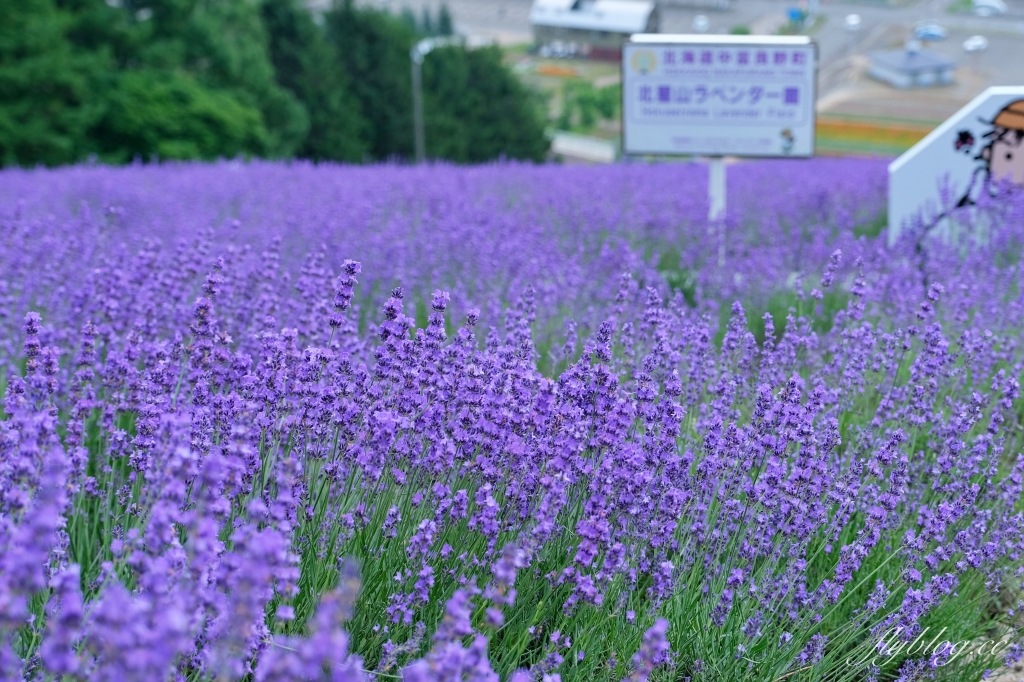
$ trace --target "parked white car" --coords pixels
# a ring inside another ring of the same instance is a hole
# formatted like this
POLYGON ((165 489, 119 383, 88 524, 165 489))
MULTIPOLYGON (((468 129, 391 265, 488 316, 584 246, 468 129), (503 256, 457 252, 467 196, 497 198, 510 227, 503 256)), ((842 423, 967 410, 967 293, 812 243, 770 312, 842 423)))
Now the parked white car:
POLYGON ((972 4, 974 13, 979 16, 992 16, 1005 14, 1008 8, 1004 0, 973 0, 972 4))
POLYGON ((988 46, 988 39, 980 35, 975 35, 965 40, 963 44, 963 49, 967 52, 972 54, 984 52, 988 46))
POLYGON ((539 56, 546 58, 559 58, 566 59, 575 57, 577 54, 577 46, 575 42, 566 43, 556 40, 541 46, 539 50, 539 56))

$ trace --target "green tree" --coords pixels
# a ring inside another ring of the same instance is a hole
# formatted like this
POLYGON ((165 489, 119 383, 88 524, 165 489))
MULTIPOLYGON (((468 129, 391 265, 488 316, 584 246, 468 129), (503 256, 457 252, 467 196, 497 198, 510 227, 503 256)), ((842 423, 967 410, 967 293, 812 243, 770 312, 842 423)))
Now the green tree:
POLYGON ((127 162, 137 155, 144 159, 213 159, 219 157, 232 157, 267 147, 267 133, 260 110, 241 102, 227 91, 211 89, 187 74, 146 69, 125 71, 119 74, 117 86, 109 92, 106 111, 95 132, 101 153, 108 161, 127 162))
POLYGON ((151 28, 151 23, 140 21, 122 7, 92 0, 55 0, 67 18, 67 37, 78 53, 91 53, 102 59, 105 70, 112 71, 140 67, 138 56, 149 34, 144 29, 151 28))
POLYGON ((102 64, 90 54, 77 54, 67 36, 68 17, 50 0, 0 0, 0 166, 45 164, 52 165, 72 162, 87 153, 86 132, 102 112, 93 88, 101 71, 102 64))
POLYGON ((365 139, 367 152, 372 158, 385 159, 394 156, 409 158, 413 153, 413 137, 411 95, 411 69, 409 51, 416 41, 416 34, 402 20, 378 9, 355 7, 351 0, 344 0, 325 15, 327 34, 339 57, 341 67, 350 79, 351 90, 359 104, 360 113, 369 126, 365 139))
POLYGON ((304 104, 310 120, 309 132, 297 150, 299 156, 309 159, 359 162, 367 152, 366 139, 367 125, 360 112, 359 103, 352 93, 348 77, 336 52, 309 12, 298 4, 297 0, 265 0, 262 6, 262 16, 269 35, 270 54, 278 83, 296 96, 304 104))
POLYGON ((597 123, 598 116, 609 121, 616 118, 621 105, 621 85, 613 85, 597 89, 589 81, 568 81, 562 91, 562 107, 556 125, 561 130, 572 130, 578 126, 585 133, 597 123))
MULTIPOLYGON (((165 95, 173 91, 184 97, 174 109, 176 115, 200 114, 205 109, 197 103, 226 96, 238 107, 259 112, 261 132, 241 136, 247 146, 240 152, 273 157, 291 156, 305 140, 310 123, 303 103, 277 83, 269 54, 269 42, 258 6, 247 0, 124 0, 113 7, 96 0, 58 0, 71 18, 68 35, 77 49, 103 56, 108 73, 97 94, 110 106, 125 99, 121 88, 133 88, 141 79, 156 83, 162 78, 168 79, 168 88, 155 93, 147 102, 149 114, 158 113, 150 106, 158 102, 172 103, 165 95), (144 73, 138 78, 121 77, 128 73, 144 73)), ((91 133, 95 147, 120 158, 125 141, 139 139, 134 128, 118 132, 116 124, 129 120, 117 112, 107 111, 91 133)), ((209 149, 207 138, 190 145, 176 144, 178 149, 209 149)), ((181 131, 201 131, 208 117, 181 127, 181 131)), ((230 137, 220 146, 233 150, 239 137, 230 137)), ((246 115, 241 126, 250 130, 252 121, 246 115)), ((148 148, 135 150, 142 155, 157 153, 148 148)))
MULTIPOLYGON (((228 90, 244 104, 258 108, 262 113, 267 133, 267 142, 263 153, 272 157, 285 157, 293 155, 305 138, 309 127, 308 114, 296 97, 278 85, 270 56, 269 44, 258 6, 246 0, 207 0, 189 3, 195 6, 180 38, 186 67, 198 75, 201 81, 212 86, 228 90)), ((177 4, 184 0, 167 0, 177 4)))
POLYGON ((608 120, 612 120, 618 117, 622 101, 622 94, 621 83, 604 87, 597 90, 597 107, 602 117, 608 120))
POLYGON ((407 6, 404 6, 399 15, 402 21, 411 31, 415 33, 419 32, 419 26, 414 11, 407 6))
MULTIPOLYGON (((434 50, 423 63, 425 129, 428 156, 462 162, 479 162, 503 156, 540 161, 547 151, 542 108, 535 97, 502 62, 498 47, 470 50, 453 46, 434 50)), ((410 49, 418 38, 402 19, 376 9, 357 8, 350 0, 345 0, 325 16, 330 41, 335 45, 369 128, 367 136, 369 154, 376 159, 413 156, 410 49)))
POLYGON ((435 35, 436 31, 430 10, 428 6, 424 6, 422 10, 422 16, 421 20, 420 31, 423 35, 430 36, 435 35))
MULTIPOLYGON (((351 0, 337 0, 321 27, 299 0, 0 0, 0 165, 73 162, 95 152, 108 161, 123 162, 135 157, 184 159, 244 155, 350 161, 412 156, 413 142, 409 50, 421 35, 407 21, 380 10, 357 8, 351 0)), ((502 63, 496 47, 478 51, 449 46, 427 57, 423 72, 428 150, 432 157, 472 163, 501 156, 541 159, 546 149, 541 114, 533 97, 502 63)), ((451 16, 443 6, 434 25, 423 28, 450 31, 451 16)))
POLYGON ((428 156, 462 162, 480 162, 501 157, 541 161, 548 150, 548 142, 544 134, 544 120, 539 102, 503 63, 500 49, 493 46, 471 50, 455 47, 441 48, 430 54, 424 62, 424 95, 425 127, 428 156))
POLYGON ((452 17, 447 4, 442 4, 438 13, 436 29, 437 34, 445 36, 449 36, 454 34, 454 27, 452 17))

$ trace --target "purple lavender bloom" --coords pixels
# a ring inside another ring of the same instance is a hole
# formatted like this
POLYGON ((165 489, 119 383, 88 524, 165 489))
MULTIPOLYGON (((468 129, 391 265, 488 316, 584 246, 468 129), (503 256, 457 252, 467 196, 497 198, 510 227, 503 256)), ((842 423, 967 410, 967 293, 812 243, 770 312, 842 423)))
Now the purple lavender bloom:
POLYGON ((645 632, 640 650, 636 654, 633 659, 634 671, 628 679, 637 682, 646 682, 655 668, 659 665, 668 662, 671 648, 666 636, 669 625, 668 621, 664 619, 658 619, 654 625, 645 632))
MULTIPOLYGON (((387 674, 416 680, 579 679, 612 675, 757 677, 754 651, 772 651, 774 670, 814 665, 824 678, 836 672, 834 622, 867 641, 894 630, 910 642, 934 619, 1020 615, 1012 594, 1024 577, 1024 459, 1019 452, 1024 314, 1020 242, 1024 197, 984 198, 958 217, 963 243, 943 243, 922 214, 891 247, 863 232, 885 208, 885 161, 817 159, 804 164, 748 163, 730 168, 730 213, 725 242, 708 234, 700 165, 355 167, 247 162, 1 171, 0 179, 0 676, 99 679, 366 679, 387 674), (667 630, 681 609, 707 615, 711 639, 667 630), (630 639, 657 617, 632 661, 630 639)), ((929 674, 950 657, 945 649, 899 671, 906 678, 929 674)))

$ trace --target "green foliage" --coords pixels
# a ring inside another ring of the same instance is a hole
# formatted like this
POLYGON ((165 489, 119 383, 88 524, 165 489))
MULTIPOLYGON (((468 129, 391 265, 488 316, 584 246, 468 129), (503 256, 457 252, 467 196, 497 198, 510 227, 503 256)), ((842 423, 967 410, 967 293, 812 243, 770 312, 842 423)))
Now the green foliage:
POLYGON ((750 35, 751 33, 750 28, 744 25, 739 25, 730 29, 730 34, 735 35, 750 35))
POLYGON ((105 68, 112 70, 141 67, 140 56, 150 35, 154 30, 152 21, 139 22, 133 14, 122 8, 93 0, 56 0, 58 6, 65 14, 67 26, 67 39, 79 54, 100 53, 105 60, 105 68))
POLYGON ((339 55, 341 67, 349 76, 353 94, 359 103, 361 115, 369 124, 366 140, 368 155, 381 160, 394 156, 411 157, 413 153, 413 130, 411 96, 411 69, 409 51, 416 41, 416 34, 406 23, 381 10, 356 7, 348 0, 325 15, 327 37, 339 55))
POLYGON ((258 8, 246 1, 198 2, 191 0, 153 0, 141 8, 129 2, 114 6, 89 0, 0 0, 0 135, 0 165, 60 164, 73 162, 95 152, 108 161, 126 161, 134 157, 204 159, 240 153, 289 157, 305 137, 309 119, 300 101, 278 85, 268 56, 267 40, 258 8))
MULTIPOLYGON (((0 166, 72 163, 93 154, 110 163, 134 159, 206 159, 237 154, 350 162, 412 156, 413 139, 409 50, 422 35, 453 34, 453 21, 446 5, 433 18, 427 11, 420 26, 410 12, 401 17, 341 0, 319 22, 300 0, 158 0, 111 2, 96 0, 0 0, 0 166)), ((425 108, 430 156, 461 162, 478 162, 502 156, 541 160, 547 149, 540 106, 503 64, 497 49, 471 50, 452 48, 429 57, 424 66, 425 108)))
POLYGON ((399 16, 402 22, 414 33, 419 31, 419 25, 417 21, 415 13, 407 6, 402 8, 399 16))
POLYGON ((423 64, 425 128, 428 155, 435 158, 444 158, 459 162, 481 162, 501 156, 538 161, 542 160, 549 145, 544 135, 542 114, 524 87, 502 63, 500 50, 495 46, 467 51, 459 47, 448 47, 433 51, 423 64))
POLYGON ((0 0, 0 166, 45 164, 52 165, 72 162, 86 153, 85 133, 101 113, 92 90, 101 68, 94 56, 77 54, 67 38, 68 17, 49 0, 0 0))
POLYGON ((429 6, 424 6, 422 12, 422 16, 420 28, 422 33, 426 35, 432 35, 436 32, 430 11, 429 6))
MULTIPOLYGON (((539 161, 544 157, 548 144, 543 131, 543 114, 535 99, 501 61, 501 52, 494 47, 471 50, 453 46, 434 50, 423 62, 423 89, 427 156, 464 163, 484 161, 502 156, 539 161)), ((406 21, 379 10, 356 7, 348 1, 326 14, 327 33, 350 79, 352 90, 367 124, 367 152, 372 158, 409 157, 413 152, 411 69, 409 51, 419 37, 406 21)))
POLYGON ((183 73, 143 70, 122 72, 117 78, 117 85, 109 92, 106 113, 95 131, 101 154, 105 159, 116 162, 130 161, 136 154, 144 159, 213 159, 219 157, 230 157, 268 148, 267 133, 259 110, 238 100, 229 93, 204 86, 195 79, 183 73))
POLYGON ((854 235, 858 237, 864 237, 873 239, 878 237, 887 226, 888 220, 886 215, 882 214, 870 220, 854 227, 854 235))
POLYGON ((562 110, 556 124, 558 128, 565 130, 581 129, 585 131, 596 125, 598 119, 613 120, 618 117, 621 106, 621 85, 613 85, 598 89, 588 81, 569 81, 563 90, 562 110))
MULTIPOLYGON (((154 46, 164 45, 165 54, 180 55, 182 66, 206 85, 229 91, 242 102, 261 111, 267 133, 264 148, 253 152, 273 157, 286 157, 292 155, 305 137, 309 124, 305 110, 296 98, 277 84, 269 55, 268 40, 257 5, 239 0, 224 2, 186 2, 182 0, 165 0, 172 7, 177 21, 167 25, 180 27, 156 40, 154 46)), ((162 31, 159 11, 154 8, 153 25, 162 31)))
POLYGON ((311 15, 295 0, 265 0, 262 6, 262 15, 269 36, 271 57, 278 82, 300 100, 308 112, 310 123, 309 131, 297 152, 299 156, 319 160, 359 162, 367 152, 365 138, 367 125, 360 113, 358 102, 352 93, 347 73, 338 67, 339 56, 311 15))
POLYGON ((418 37, 445 36, 451 36, 455 34, 453 18, 447 5, 442 3, 435 18, 432 13, 430 7, 425 5, 422 9, 419 19, 413 10, 407 6, 403 6, 398 15, 401 22, 418 37))
POLYGON ((436 26, 436 30, 439 35, 446 36, 454 35, 454 27, 452 17, 446 4, 442 4, 439 10, 436 26))
POLYGON ((786 329, 787 316, 791 314, 804 316, 810 323, 811 328, 820 335, 831 330, 836 314, 847 306, 850 296, 846 291, 829 290, 823 293, 823 297, 819 302, 807 297, 805 292, 803 299, 794 292, 778 291, 771 294, 763 306, 748 309, 748 328, 753 334, 759 345, 763 346, 766 338, 764 313, 771 315, 775 332, 773 341, 779 341, 786 329))
MULTIPOLYGON (((787 317, 791 314, 795 317, 804 319, 813 331, 822 334, 831 330, 837 313, 848 305, 850 297, 847 291, 831 289, 824 292, 821 300, 813 300, 806 291, 800 292, 788 289, 778 289, 759 299, 749 298, 741 301, 747 314, 747 328, 753 335, 759 347, 763 347, 767 339, 765 314, 770 314, 773 323, 775 343, 781 339, 787 327, 787 317)), ((689 306, 696 307, 698 273, 681 266, 679 249, 672 247, 664 247, 658 251, 656 268, 662 278, 673 290, 681 293, 689 306)), ((719 299, 718 304, 718 329, 714 339, 715 345, 720 345, 730 319, 732 300, 719 299)))
POLYGON ((689 306, 696 307, 696 293, 697 277, 695 273, 680 266, 681 255, 679 249, 674 247, 667 247, 661 250, 656 267, 658 271, 672 290, 680 292, 689 306))
MULTIPOLYGON (((116 74, 139 70, 173 71, 186 74, 207 89, 221 91, 245 107, 259 111, 264 132, 257 145, 244 149, 249 153, 275 157, 291 156, 305 136, 309 124, 305 109, 296 98, 278 85, 269 56, 268 40, 258 6, 242 0, 216 2, 188 0, 156 0, 146 3, 146 13, 129 3, 114 8, 84 0, 64 0, 74 18, 70 33, 78 49, 95 51, 107 56, 107 68, 116 74)), ((98 145, 103 148, 111 145, 101 140, 98 145)), ((194 146, 201 147, 203 143, 197 140, 194 146)), ((232 141, 226 141, 223 146, 231 146, 232 141)))

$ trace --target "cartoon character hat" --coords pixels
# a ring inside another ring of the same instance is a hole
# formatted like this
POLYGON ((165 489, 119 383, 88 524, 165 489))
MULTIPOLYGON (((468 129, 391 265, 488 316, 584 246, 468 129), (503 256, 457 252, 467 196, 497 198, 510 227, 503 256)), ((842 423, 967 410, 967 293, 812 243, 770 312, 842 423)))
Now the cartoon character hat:
POLYGON ((1024 100, 1016 100, 1002 109, 993 121, 993 125, 1014 130, 1020 130, 1024 129, 1024 100))

